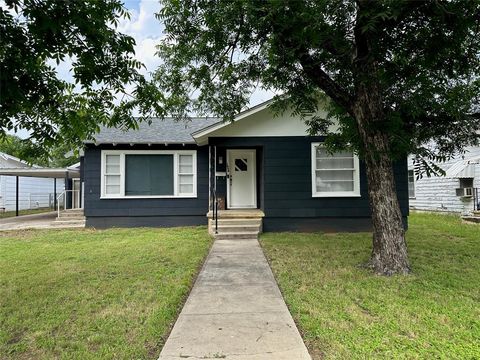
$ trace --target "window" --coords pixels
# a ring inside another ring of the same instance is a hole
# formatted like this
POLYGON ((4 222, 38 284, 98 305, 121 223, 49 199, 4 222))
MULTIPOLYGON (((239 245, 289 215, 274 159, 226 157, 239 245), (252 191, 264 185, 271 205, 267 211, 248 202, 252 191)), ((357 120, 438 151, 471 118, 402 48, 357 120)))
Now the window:
POLYGON ((459 188, 456 189, 456 195, 461 197, 470 198, 474 195, 473 187, 474 179, 472 178, 459 178, 459 188))
POLYGON ((473 188, 473 178, 460 178, 459 180, 459 184, 460 188, 473 188))
POLYGON ((332 154, 328 153, 321 143, 312 143, 312 197, 351 197, 360 196, 359 163, 358 157, 352 151, 343 151, 332 154))
POLYGON ((194 190, 195 181, 195 177, 193 161, 193 155, 179 155, 178 182, 179 186, 178 193, 181 194, 193 194, 194 190))
POLYGON ((125 196, 158 195, 174 195, 174 189, 173 154, 157 155, 133 155, 127 154, 125 157, 125 196))
POLYGON ((155 198, 170 197, 196 197, 196 151, 138 151, 134 150, 126 151, 115 150, 113 151, 102 151, 102 198, 146 198, 151 197, 155 198))
POLYGON ((409 198, 415 198, 415 174, 414 170, 408 170, 408 190, 409 198))
POLYGON ((237 158, 239 159, 235 159, 235 171, 238 172, 244 172, 248 170, 248 159, 244 158, 237 158))
POLYGON ((105 182, 105 194, 110 195, 119 194, 121 190, 120 185, 121 172, 120 169, 120 155, 105 155, 105 177, 104 175, 105 182))

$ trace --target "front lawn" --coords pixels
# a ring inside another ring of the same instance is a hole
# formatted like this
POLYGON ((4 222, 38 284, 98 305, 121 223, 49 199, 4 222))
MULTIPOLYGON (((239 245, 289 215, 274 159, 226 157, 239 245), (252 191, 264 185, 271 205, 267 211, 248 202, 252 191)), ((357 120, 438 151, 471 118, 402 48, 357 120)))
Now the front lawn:
POLYGON ((412 214, 409 219, 410 227, 407 235, 410 258, 414 273, 410 276, 378 277, 357 265, 367 262, 371 247, 371 234, 325 234, 269 233, 262 235, 261 241, 291 312, 301 331, 314 359, 345 359, 392 358, 415 359, 437 358, 448 359, 480 359, 480 225, 462 224, 461 219, 451 216, 428 214, 412 214))
POLYGON ((27 231, 0 233, 0 359, 157 359, 166 336, 179 311, 211 243, 205 227, 198 228, 152 229, 71 230, 27 231))

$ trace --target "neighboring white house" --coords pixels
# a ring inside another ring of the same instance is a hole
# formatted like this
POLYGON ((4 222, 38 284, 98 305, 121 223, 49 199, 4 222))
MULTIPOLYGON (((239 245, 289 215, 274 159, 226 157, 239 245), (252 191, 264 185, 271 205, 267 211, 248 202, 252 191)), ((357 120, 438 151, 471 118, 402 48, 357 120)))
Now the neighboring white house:
MULTIPOLYGON (((30 177, 19 177, 19 210, 52 207, 54 196, 54 179, 50 178, 30 177)), ((16 197, 16 176, 0 175, 0 211, 14 211, 16 207, 15 197, 16 197)), ((0 152, 0 168, 31 168, 27 163, 13 156, 0 152)), ((57 193, 61 193, 64 189, 64 179, 57 179, 56 184, 57 193)), ((33 168, 41 168, 34 165, 33 168)))
POLYGON ((445 176, 424 177, 420 179, 416 179, 414 172, 413 162, 410 157, 408 166, 409 170, 409 187, 410 207, 413 209, 433 211, 452 212, 464 214, 472 213, 474 207, 474 203, 479 201, 475 196, 475 189, 480 189, 480 147, 468 147, 464 156, 458 156, 444 163, 437 164, 447 172, 445 176))

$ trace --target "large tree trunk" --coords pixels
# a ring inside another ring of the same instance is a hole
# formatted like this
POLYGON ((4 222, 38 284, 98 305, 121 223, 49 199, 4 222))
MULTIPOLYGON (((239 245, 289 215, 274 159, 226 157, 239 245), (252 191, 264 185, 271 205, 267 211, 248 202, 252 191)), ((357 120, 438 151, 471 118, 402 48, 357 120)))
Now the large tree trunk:
POLYGON ((397 195, 392 161, 389 155, 390 148, 388 136, 379 129, 378 123, 384 120, 384 116, 379 94, 375 89, 363 89, 359 95, 355 104, 354 109, 360 136, 364 145, 364 156, 368 181, 368 189, 370 205, 372 214, 373 234, 373 246, 371 258, 369 264, 378 275, 407 274, 410 270, 408 259, 404 225, 397 195))
POLYGON ((366 164, 369 198, 372 215, 373 233, 373 246, 370 264, 374 271, 379 274, 387 275, 408 273, 410 269, 408 259, 404 225, 397 195, 392 161, 390 155, 390 143, 387 128, 379 73, 376 61, 372 53, 372 49, 377 41, 375 32, 367 31, 369 16, 365 16, 371 10, 371 3, 367 1, 357 1, 357 16, 354 30, 355 42, 354 74, 356 92, 353 103, 349 110, 355 119, 363 147, 363 156, 366 164))

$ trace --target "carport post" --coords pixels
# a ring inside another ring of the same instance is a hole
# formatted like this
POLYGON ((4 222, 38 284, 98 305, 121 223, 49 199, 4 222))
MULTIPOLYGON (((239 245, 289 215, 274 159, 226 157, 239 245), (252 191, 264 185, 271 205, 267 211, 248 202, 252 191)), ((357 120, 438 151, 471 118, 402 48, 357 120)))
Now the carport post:
POLYGON ((54 210, 58 209, 57 208, 57 199, 56 184, 56 180, 58 179, 54 178, 53 181, 54 179, 54 210))
POLYGON ((64 202, 64 210, 68 210, 67 209, 69 203, 69 199, 68 194, 70 193, 66 190, 70 190, 69 185, 68 179, 69 180, 68 172, 65 172, 65 178, 64 183, 65 181, 65 188, 64 186, 65 191, 64 202))
POLYGON ((16 176, 16 216, 19 216, 19 176, 16 176))

